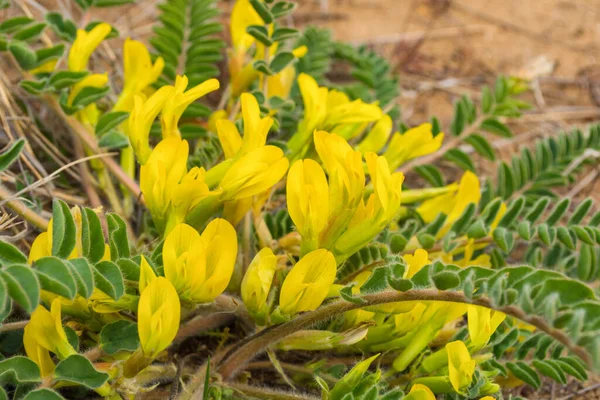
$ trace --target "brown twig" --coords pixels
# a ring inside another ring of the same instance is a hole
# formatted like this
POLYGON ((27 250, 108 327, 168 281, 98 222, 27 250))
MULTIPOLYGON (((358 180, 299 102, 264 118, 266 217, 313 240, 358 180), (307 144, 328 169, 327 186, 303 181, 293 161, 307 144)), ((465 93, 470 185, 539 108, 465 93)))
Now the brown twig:
POLYGON ((13 193, 12 193, 0 184, 0 200, 4 202, 11 210, 22 217, 28 222, 42 231, 46 231, 48 227, 49 220, 43 217, 28 207, 20 200, 15 198, 13 193))
POLYGON ((25 321, 20 321, 8 323, 3 323, 0 327, 0 332, 6 332, 10 331, 23 329, 29 322, 29 320, 23 320, 25 321))

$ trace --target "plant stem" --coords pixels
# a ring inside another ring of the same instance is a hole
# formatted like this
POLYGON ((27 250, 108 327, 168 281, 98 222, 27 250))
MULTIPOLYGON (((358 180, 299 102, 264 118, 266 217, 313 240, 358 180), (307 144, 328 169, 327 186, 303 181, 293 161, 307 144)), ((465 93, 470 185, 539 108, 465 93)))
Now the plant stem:
POLYGON ((564 345, 587 363, 591 365, 591 356, 585 349, 574 344, 567 334, 554 328, 539 316, 529 314, 514 306, 495 307, 488 298, 468 299, 462 292, 440 291, 433 289, 411 290, 405 292, 387 291, 363 296, 364 303, 358 304, 340 300, 322 307, 314 311, 305 313, 286 323, 268 328, 242 341, 225 355, 217 370, 225 381, 233 378, 240 369, 256 356, 291 334, 321 322, 326 321, 344 312, 360 308, 396 302, 409 301, 441 301, 473 304, 500 311, 536 327, 564 345))
POLYGON ((24 203, 20 200, 14 199, 14 195, 0 184, 0 200, 3 200, 7 206, 17 214, 22 217, 28 222, 42 231, 46 231, 48 227, 49 221, 31 209, 24 203))
POLYGON ((6 332, 10 331, 23 329, 29 322, 29 320, 23 320, 25 321, 20 321, 9 323, 3 323, 0 327, 0 332, 6 332))
POLYGON ((261 399, 292 400, 320 400, 320 397, 316 397, 311 395, 270 389, 266 388, 253 386, 237 383, 228 383, 222 386, 229 388, 246 395, 261 399))

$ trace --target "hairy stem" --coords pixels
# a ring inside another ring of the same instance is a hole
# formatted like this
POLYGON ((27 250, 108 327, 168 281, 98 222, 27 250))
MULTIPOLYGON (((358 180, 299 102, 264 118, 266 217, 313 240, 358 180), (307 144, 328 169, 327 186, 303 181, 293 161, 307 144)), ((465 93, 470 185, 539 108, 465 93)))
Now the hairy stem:
POLYGON ((462 303, 478 305, 497 310, 534 326, 564 345, 590 365, 591 363, 590 355, 585 349, 574 344, 565 333, 552 327, 541 317, 529 314, 514 306, 495 307, 488 298, 468 299, 462 292, 440 291, 432 289, 424 290, 410 290, 405 292, 387 291, 363 296, 364 304, 357 304, 341 300, 332 303, 313 311, 302 314, 289 322, 266 329, 244 340, 225 355, 217 370, 225 380, 233 378, 239 370, 255 357, 274 344, 293 333, 330 319, 344 312, 355 309, 395 302, 410 301, 441 301, 462 303))
POLYGON ((320 400, 320 397, 316 397, 312 395, 305 394, 294 392, 288 392, 260 387, 236 383, 228 383, 222 386, 232 389, 237 392, 260 399, 287 400, 320 400))

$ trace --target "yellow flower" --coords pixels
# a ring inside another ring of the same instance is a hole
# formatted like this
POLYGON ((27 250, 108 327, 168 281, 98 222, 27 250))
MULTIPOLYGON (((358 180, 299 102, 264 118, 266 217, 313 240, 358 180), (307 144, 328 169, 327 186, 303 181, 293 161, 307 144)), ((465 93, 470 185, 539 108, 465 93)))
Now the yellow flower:
POLYGON ((365 157, 375 192, 370 196, 366 205, 361 201, 347 229, 336 242, 336 255, 340 255, 344 258, 351 255, 369 242, 394 219, 401 204, 401 188, 404 176, 401 172, 391 174, 385 158, 374 153, 367 153, 365 157))
MULTIPOLYGON (((51 305, 51 311, 45 310, 47 309, 40 305, 32 313, 29 323, 25 326, 24 335, 29 343, 35 343, 44 349, 57 355, 62 360, 76 353, 68 340, 61 321, 61 303, 60 299, 55 299, 51 305)), ((41 360, 46 364, 44 359, 40 359, 39 351, 31 354, 41 360)), ((29 346, 31 350, 34 346, 29 346)), ((48 365, 43 366, 47 369, 48 365)))
POLYGON ((435 152, 441 147, 444 136, 444 134, 440 133, 434 137, 431 130, 432 126, 429 122, 408 130, 402 134, 398 133, 394 134, 384 154, 389 163, 392 170, 396 169, 401 165, 414 158, 423 156, 435 152))
POLYGON ((471 384, 476 364, 476 361, 472 359, 466 346, 463 341, 456 341, 445 344, 448 356, 449 378, 453 388, 458 393, 464 393, 466 388, 471 384))
POLYGON ((180 133, 178 129, 178 122, 186 108, 194 101, 219 88, 219 81, 216 79, 210 79, 186 91, 189 79, 185 76, 177 76, 174 87, 174 92, 169 96, 164 104, 161 114, 162 132, 163 139, 174 137, 180 137, 180 133))
POLYGON ((431 263, 429 256, 427 251, 422 249, 417 249, 412 256, 408 254, 403 256, 404 259, 407 265, 404 278, 409 279, 413 277, 421 268, 431 263))
POLYGON ((52 73, 54 70, 58 61, 58 59, 52 59, 47 61, 41 65, 33 69, 29 70, 30 73, 34 75, 36 74, 47 73, 52 73))
POLYGON ((145 101, 141 95, 134 95, 134 101, 133 108, 128 119, 128 134, 131 145, 140 164, 144 165, 147 161, 150 155, 151 151, 149 144, 149 137, 152 124, 160 112, 168 98, 173 95, 174 89, 172 86, 163 86, 145 101))
POLYGON ((179 223, 184 222, 185 218, 190 210, 200 203, 205 198, 212 195, 219 195, 218 191, 211 192, 208 187, 205 181, 206 172, 203 168, 193 167, 182 179, 180 183, 175 186, 172 199, 172 211, 169 215, 169 223, 165 233, 169 232, 171 227, 179 223))
POLYGON ((70 71, 81 71, 86 69, 90 56, 97 47, 106 37, 111 32, 112 28, 108 23, 100 23, 89 32, 81 29, 77 30, 76 38, 71 47, 68 57, 68 67, 70 71))
POLYGON ((474 305, 468 305, 468 328, 472 346, 476 349, 479 349, 485 346, 489 340, 491 336, 506 317, 504 313, 492 310, 488 308, 474 305))
POLYGON ((275 185, 286 173, 289 163, 285 157, 282 150, 275 146, 264 146, 253 150, 244 155, 234 162, 221 181, 220 185, 223 191, 221 198, 224 201, 244 199, 261 193, 275 185))
POLYGON ((242 281, 241 288, 241 294, 245 305, 249 312, 260 317, 260 314, 264 314, 268 309, 267 299, 275 272, 277 268, 277 258, 270 248, 266 247, 259 251, 252 261, 247 270, 242 281))
POLYGON ((316 81, 309 75, 303 73, 298 76, 298 83, 304 104, 304 118, 299 122, 298 130, 287 143, 292 155, 290 159, 294 160, 303 156, 310 147, 312 135, 315 130, 321 130, 330 131, 337 127, 348 124, 355 124, 376 121, 382 117, 382 111, 378 106, 364 103, 360 100, 350 101, 346 94, 333 90, 329 91, 324 87, 319 87, 316 81))
POLYGON ((154 149, 151 153, 145 165, 142 165, 140 175, 140 187, 148 208, 157 227, 162 231, 167 220, 168 214, 175 189, 186 173, 187 168, 188 146, 187 141, 176 138, 169 138, 161 141, 154 149))
POLYGON ((298 231, 302 236, 304 241, 318 241, 318 236, 325 226, 329 216, 329 190, 327 180, 324 172, 319 164, 313 160, 309 159, 295 161, 290 169, 287 180, 287 205, 290 216, 294 222, 298 231))
MULTIPOLYGON (((79 93, 86 87, 93 87, 100 88, 106 85, 108 81, 108 76, 105 72, 104 74, 93 74, 89 75, 74 85, 71 90, 67 102, 70 106, 79 93)), ((76 113, 77 118, 84 123, 93 126, 97 123, 100 114, 95 103, 92 103, 76 113)))
POLYGON ((421 384, 414 384, 411 389, 408 395, 402 398, 405 400, 436 400, 436 398, 432 391, 425 385, 421 384))
POLYGON ((328 294, 329 290, 335 279, 336 273, 336 263, 332 254, 328 251, 324 249, 319 249, 304 255, 292 268, 286 277, 282 285, 279 300, 280 308, 283 314, 292 315, 300 312, 313 310, 319 307, 328 294))
POLYGON ((147 286, 157 277, 154 271, 143 255, 141 257, 140 269, 139 288, 139 292, 142 293, 147 286))
POLYGON ((437 217, 439 213, 443 213, 447 215, 445 224, 438 234, 438 237, 445 235, 452 225, 462 214, 465 208, 471 203, 478 204, 481 197, 479 178, 473 173, 467 170, 463 175, 456 191, 447 193, 437 197, 424 201, 417 209, 417 211, 426 223, 430 223, 437 217))
POLYGON ((263 21, 253 8, 249 0, 237 0, 231 12, 230 31, 231 39, 233 46, 237 51, 244 52, 250 48, 255 43, 255 38, 246 32, 247 28, 252 25, 262 25, 263 21))
POLYGON ((133 96, 141 93, 158 79, 164 68, 164 61, 162 57, 158 57, 153 64, 149 52, 144 44, 138 41, 127 38, 123 46, 124 78, 123 89, 116 103, 113 108, 114 111, 130 111, 133 107, 133 96))
POLYGON ((180 302, 176 292, 173 286, 168 280, 163 277, 157 277, 148 284, 141 294, 138 306, 138 331, 140 342, 143 352, 146 357, 155 358, 158 354, 169 346, 178 332, 180 320, 180 302))
MULTIPOLYGON (((481 254, 473 259, 473 255, 476 248, 474 239, 470 238, 464 247, 459 247, 451 252, 450 254, 442 254, 441 259, 445 262, 449 264, 451 263, 464 268, 471 266, 491 267, 491 260, 489 254, 481 254), (458 259, 454 259, 454 256, 462 254, 458 259)), ((477 246, 481 248, 485 247, 485 243, 477 246)))
POLYGON ((391 118, 388 114, 384 114, 371 129, 364 139, 361 142, 358 146, 358 150, 363 153, 370 152, 379 152, 385 145, 391 133, 393 124, 391 118))
POLYGON ((33 361, 37 364, 40 369, 40 373, 42 378, 44 378, 53 375, 55 365, 50 355, 49 351, 40 345, 38 343, 31 335, 25 327, 25 332, 23 336, 23 343, 26 355, 33 361))
POLYGON ((237 128, 233 122, 227 119, 223 119, 217 120, 216 125, 219 138, 226 158, 238 158, 253 150, 265 146, 267 135, 273 123, 273 119, 268 116, 261 119, 259 106, 255 97, 251 94, 247 93, 243 93, 240 98, 244 130, 244 134, 242 138, 237 128))
POLYGON ((231 278, 237 254, 237 236, 233 227, 225 219, 215 219, 209 223, 201 236, 194 228, 186 224, 177 224, 166 237, 163 247, 163 260, 165 276, 173 285, 183 300, 196 303, 203 303, 212 301, 225 290, 231 278))

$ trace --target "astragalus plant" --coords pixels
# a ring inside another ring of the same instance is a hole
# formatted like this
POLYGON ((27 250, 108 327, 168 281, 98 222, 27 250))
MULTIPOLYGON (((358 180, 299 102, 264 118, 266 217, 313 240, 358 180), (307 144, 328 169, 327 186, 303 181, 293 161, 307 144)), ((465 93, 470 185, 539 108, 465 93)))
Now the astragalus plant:
MULTIPOLYGON (((600 216, 591 200, 574 200, 561 188, 574 182, 600 147, 600 129, 594 126, 541 139, 508 160, 496 160, 493 137, 512 137, 506 121, 517 117, 530 106, 518 96, 527 89, 527 82, 501 77, 474 102, 467 97, 457 99, 453 118, 446 128, 434 117, 413 128, 404 124, 397 106, 398 84, 385 60, 370 51, 333 41, 327 31, 312 27, 300 32, 287 24, 295 3, 284 1, 236 0, 227 26, 220 23, 216 0, 168 0, 159 4, 149 50, 141 41, 124 38, 107 22, 83 23, 101 7, 121 7, 121 0, 76 0, 71 16, 49 11, 36 20, 28 6, 9 6, 0 25, 0 51, 12 77, 19 76, 21 106, 60 154, 79 164, 87 207, 53 199, 51 220, 44 217, 45 196, 23 187, 32 182, 19 160, 39 159, 58 168, 39 149, 39 140, 28 143, 4 124, 4 133, 14 140, 0 156, 2 172, 14 178, 1 186, 2 205, 41 231, 29 247, 22 237, 0 242, 0 351, 0 398, 25 399, 143 398, 222 399, 498 399, 509 396, 507 390, 527 384, 538 390, 545 381, 584 381, 600 364, 600 305, 595 292, 599 270, 600 216), (472 158, 498 164, 498 175, 484 179, 472 158), (76 145, 62 147, 56 130, 44 128, 50 117, 76 145), (349 74, 342 82, 329 78, 331 70, 349 74)), ((78 185, 64 179, 55 185, 78 185)))

